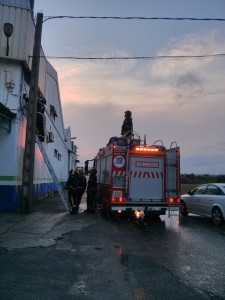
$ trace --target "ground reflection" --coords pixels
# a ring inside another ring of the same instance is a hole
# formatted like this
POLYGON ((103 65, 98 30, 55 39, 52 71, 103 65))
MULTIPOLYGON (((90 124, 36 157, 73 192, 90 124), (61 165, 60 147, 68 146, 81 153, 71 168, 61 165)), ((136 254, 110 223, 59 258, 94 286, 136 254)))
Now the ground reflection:
POLYGON ((120 262, 122 265, 128 265, 128 254, 119 246, 114 246, 117 248, 119 256, 120 262))

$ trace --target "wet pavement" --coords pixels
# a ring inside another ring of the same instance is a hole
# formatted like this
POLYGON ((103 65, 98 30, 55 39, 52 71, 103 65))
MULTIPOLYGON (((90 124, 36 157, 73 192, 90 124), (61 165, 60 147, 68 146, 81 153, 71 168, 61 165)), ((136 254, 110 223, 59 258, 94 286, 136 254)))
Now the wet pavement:
POLYGON ((78 215, 71 215, 66 212, 58 196, 54 195, 50 198, 39 201, 35 206, 35 212, 29 215, 9 214, 0 214, 0 299, 98 299, 160 300, 169 299, 225 299, 225 260, 224 256, 225 236, 225 227, 216 227, 207 219, 192 215, 184 219, 179 219, 177 212, 172 213, 171 217, 163 216, 157 220, 138 220, 119 217, 111 218, 103 218, 100 213, 92 214, 84 213, 86 200, 84 194, 78 215))
MULTIPOLYGON (((56 194, 47 199, 43 199, 35 204, 34 212, 30 214, 0 214, 0 246, 9 250, 30 247, 47 247, 55 245, 58 239, 62 238, 62 236, 74 230, 79 230, 84 226, 88 226, 84 222, 77 220, 74 222, 75 219, 66 211, 58 195, 56 194)), ((86 209, 85 200, 85 195, 79 209, 79 214, 83 213, 84 209, 86 209)))

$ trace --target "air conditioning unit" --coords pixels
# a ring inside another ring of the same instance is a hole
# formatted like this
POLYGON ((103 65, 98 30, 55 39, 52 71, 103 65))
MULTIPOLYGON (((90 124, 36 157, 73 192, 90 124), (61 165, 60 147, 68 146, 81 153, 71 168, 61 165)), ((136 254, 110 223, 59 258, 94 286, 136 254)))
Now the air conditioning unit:
POLYGON ((48 141, 48 143, 54 142, 54 136, 53 132, 49 132, 48 141))

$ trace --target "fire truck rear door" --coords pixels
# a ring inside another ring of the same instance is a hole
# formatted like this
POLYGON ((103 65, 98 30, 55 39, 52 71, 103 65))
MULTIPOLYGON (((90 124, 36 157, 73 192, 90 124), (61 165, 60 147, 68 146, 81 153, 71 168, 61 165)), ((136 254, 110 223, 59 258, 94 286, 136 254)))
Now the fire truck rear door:
POLYGON ((164 189, 163 179, 164 163, 164 158, 160 157, 152 156, 144 157, 130 156, 130 166, 129 189, 129 197, 130 201, 138 202, 157 201, 163 201, 164 189))

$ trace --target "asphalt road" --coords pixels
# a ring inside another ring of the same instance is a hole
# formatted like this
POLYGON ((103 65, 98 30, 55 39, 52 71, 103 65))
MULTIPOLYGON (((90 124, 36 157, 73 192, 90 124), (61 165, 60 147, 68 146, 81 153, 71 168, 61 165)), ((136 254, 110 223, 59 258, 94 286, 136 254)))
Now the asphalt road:
POLYGON ((84 197, 78 215, 70 215, 64 212, 64 208, 57 195, 48 199, 40 200, 35 208, 35 212, 29 215, 0 215, 0 299, 6 300, 23 299, 73 299, 136 300, 213 299, 225 299, 225 226, 219 227, 214 226, 210 220, 192 215, 184 219, 179 219, 178 214, 174 212, 170 218, 162 216, 160 220, 136 220, 119 217, 107 219, 99 214, 88 214, 83 212, 86 207, 84 197))

